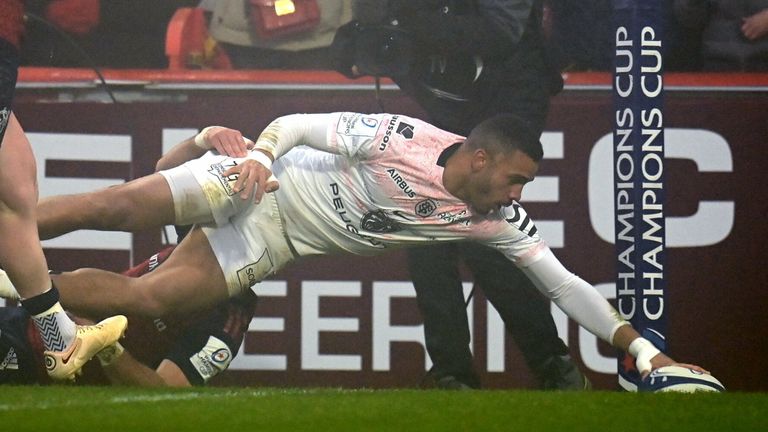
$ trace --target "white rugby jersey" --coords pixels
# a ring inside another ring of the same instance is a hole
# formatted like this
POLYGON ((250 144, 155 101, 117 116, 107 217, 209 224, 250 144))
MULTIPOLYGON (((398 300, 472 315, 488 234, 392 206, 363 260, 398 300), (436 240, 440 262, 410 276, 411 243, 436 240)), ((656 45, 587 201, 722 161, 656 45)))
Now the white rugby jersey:
POLYGON ((286 233, 299 255, 325 254, 344 251, 360 255, 373 255, 394 247, 439 241, 473 240, 496 248, 521 268, 537 287, 570 316, 594 334, 610 342, 616 330, 627 322, 620 319, 614 308, 589 284, 563 267, 542 240, 532 221, 518 204, 483 215, 475 214, 468 204, 451 195, 443 186, 442 178, 444 169, 438 161, 444 151, 465 138, 436 128, 420 120, 401 115, 381 114, 335 113, 289 115, 272 122, 257 140, 270 148, 276 160, 272 168, 280 183, 276 196, 286 233))
POLYGON ((437 128, 420 120, 402 115, 378 114, 336 113, 287 116, 280 119, 280 124, 272 132, 280 133, 283 152, 295 144, 305 144, 313 148, 296 148, 276 160, 273 169, 280 183, 277 198, 288 236, 299 255, 320 254, 341 250, 361 255, 375 254, 389 248, 418 243, 472 239, 498 249, 515 262, 529 258, 532 251, 540 251, 543 245, 534 225, 518 204, 486 215, 475 214, 468 204, 451 195, 443 186, 442 179, 444 168, 437 162, 443 151, 465 138, 437 128), (286 128, 303 128, 304 134, 287 133, 286 128), (294 143, 285 144, 286 136, 290 136, 294 143))

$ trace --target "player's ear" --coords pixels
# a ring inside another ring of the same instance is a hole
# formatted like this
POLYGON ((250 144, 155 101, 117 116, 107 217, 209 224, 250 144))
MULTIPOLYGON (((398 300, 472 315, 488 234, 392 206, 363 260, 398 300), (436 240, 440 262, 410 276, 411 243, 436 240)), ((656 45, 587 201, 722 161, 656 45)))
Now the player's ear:
POLYGON ((486 167, 490 160, 490 154, 484 149, 480 148, 473 151, 472 156, 471 163, 472 171, 479 171, 486 167))

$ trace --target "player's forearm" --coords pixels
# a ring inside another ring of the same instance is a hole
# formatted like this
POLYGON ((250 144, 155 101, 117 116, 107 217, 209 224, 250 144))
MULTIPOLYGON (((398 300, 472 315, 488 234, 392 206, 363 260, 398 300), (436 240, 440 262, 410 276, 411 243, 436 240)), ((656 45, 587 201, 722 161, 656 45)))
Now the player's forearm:
MULTIPOLYGON (((596 289, 580 278, 567 271, 548 249, 543 256, 522 269, 542 292, 554 301, 566 314, 592 333, 635 357, 638 370, 648 372, 653 369, 652 361, 660 352, 654 345, 639 335, 630 324, 621 318, 616 310, 598 293, 596 289)), ((656 359, 658 365, 671 360, 664 355, 656 359)))
POLYGON ((117 385, 124 385, 150 387, 161 387, 167 385, 161 376, 154 370, 137 361, 129 352, 125 351, 116 358, 110 360, 108 364, 102 361, 102 368, 105 374, 112 384, 117 385))
POLYGON ((190 160, 195 159, 203 155, 207 150, 195 144, 195 138, 193 137, 183 141, 175 146, 158 160, 156 164, 156 171, 166 170, 180 165, 190 160))
POLYGON ((579 277, 567 270, 548 248, 533 262, 521 267, 523 271, 539 290, 554 302, 570 317, 589 331, 607 342, 612 343, 616 331, 626 323, 615 310, 595 288, 579 277))
POLYGON ((327 131, 328 125, 331 120, 331 114, 293 114, 280 117, 270 123, 259 136, 254 146, 254 150, 260 150, 272 156, 274 161, 298 145, 306 145, 324 151, 335 152, 327 143, 327 131))

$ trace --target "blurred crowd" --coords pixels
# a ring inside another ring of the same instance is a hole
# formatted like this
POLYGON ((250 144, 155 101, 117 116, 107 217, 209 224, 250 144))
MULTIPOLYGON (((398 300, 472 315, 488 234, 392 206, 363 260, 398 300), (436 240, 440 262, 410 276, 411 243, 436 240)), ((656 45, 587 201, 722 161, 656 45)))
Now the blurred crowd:
MULTIPOLYGON (((327 52, 336 30, 351 19, 354 0, 202 0, 28 0, 27 34, 22 52, 24 65, 59 67, 164 68, 168 65, 165 49, 166 32, 169 21, 177 8, 196 7, 204 9, 210 35, 228 55, 234 68, 330 69, 327 52), (281 21, 292 14, 303 22, 286 24, 281 21), (280 7, 294 8, 293 12, 287 10, 279 11, 280 7)), ((665 66, 667 71, 766 71, 768 65, 768 0, 665 0, 665 66)), ((612 0, 546 0, 544 25, 564 71, 601 71, 610 69, 612 58, 612 0)))

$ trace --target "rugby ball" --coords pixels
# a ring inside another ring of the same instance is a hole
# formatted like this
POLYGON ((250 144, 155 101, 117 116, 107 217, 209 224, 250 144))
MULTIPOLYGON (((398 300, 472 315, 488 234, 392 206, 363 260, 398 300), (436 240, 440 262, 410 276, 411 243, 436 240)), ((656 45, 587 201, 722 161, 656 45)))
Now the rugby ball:
POLYGON ((683 392, 687 393, 700 392, 721 392, 725 391, 723 384, 711 374, 703 373, 686 367, 676 366, 665 366, 655 370, 642 380, 638 388, 639 391, 652 392, 683 392))

